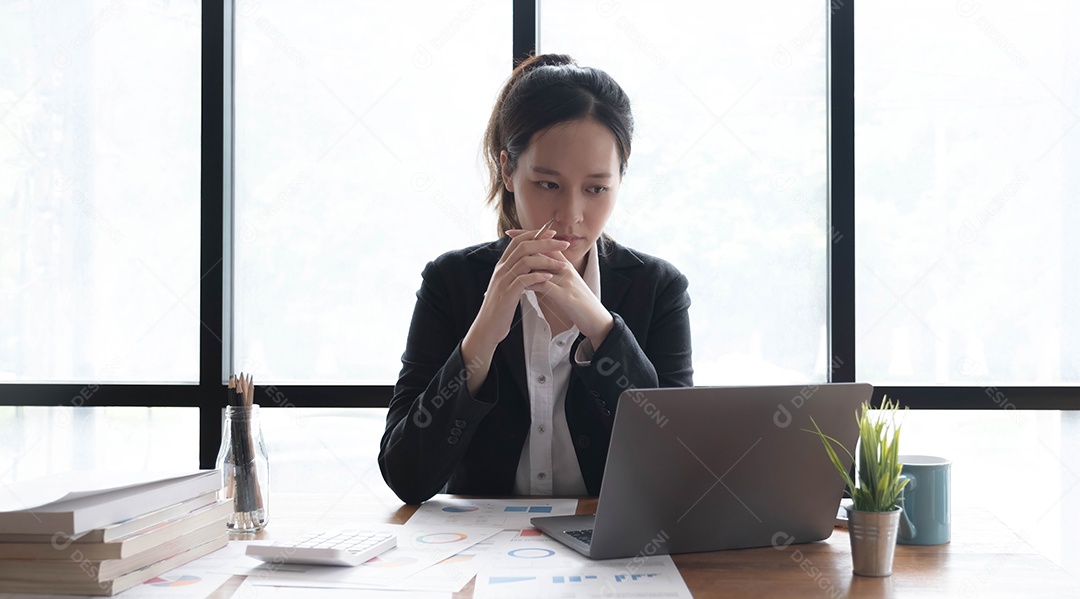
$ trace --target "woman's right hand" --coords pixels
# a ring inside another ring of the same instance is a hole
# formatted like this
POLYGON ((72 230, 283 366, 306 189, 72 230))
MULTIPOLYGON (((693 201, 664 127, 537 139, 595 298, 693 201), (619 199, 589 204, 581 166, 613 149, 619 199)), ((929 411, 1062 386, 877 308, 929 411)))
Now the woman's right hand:
POLYGON ((545 231, 538 239, 533 239, 538 230, 508 230, 507 234, 512 239, 495 267, 478 314, 462 342, 463 359, 469 372, 467 386, 474 397, 486 378, 495 348, 508 334, 523 291, 549 280, 556 274, 569 267, 567 262, 550 257, 547 253, 563 251, 569 247, 569 242, 553 239, 555 231, 545 231))

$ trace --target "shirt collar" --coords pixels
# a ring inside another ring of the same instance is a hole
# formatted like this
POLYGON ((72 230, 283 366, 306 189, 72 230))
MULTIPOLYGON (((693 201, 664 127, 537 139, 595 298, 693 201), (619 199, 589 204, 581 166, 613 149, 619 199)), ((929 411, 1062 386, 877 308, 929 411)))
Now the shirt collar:
POLYGON ((596 241, 594 241, 591 250, 586 256, 585 271, 582 276, 583 280, 598 299, 601 297, 599 262, 596 241))

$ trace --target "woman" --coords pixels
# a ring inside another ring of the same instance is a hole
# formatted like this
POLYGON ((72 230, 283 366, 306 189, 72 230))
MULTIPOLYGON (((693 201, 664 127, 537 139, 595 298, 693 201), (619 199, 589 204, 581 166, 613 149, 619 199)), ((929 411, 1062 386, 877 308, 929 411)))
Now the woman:
POLYGON ((500 240, 444 254, 426 266, 378 459, 385 481, 405 503, 420 503, 440 492, 481 495, 598 495, 618 396, 626 389, 693 385, 686 278, 667 262, 622 247, 602 233, 614 206, 630 153, 633 122, 628 97, 612 78, 600 70, 579 67, 566 55, 541 55, 528 59, 516 68, 498 97, 485 136, 485 154, 491 176, 488 201, 498 209, 500 240))

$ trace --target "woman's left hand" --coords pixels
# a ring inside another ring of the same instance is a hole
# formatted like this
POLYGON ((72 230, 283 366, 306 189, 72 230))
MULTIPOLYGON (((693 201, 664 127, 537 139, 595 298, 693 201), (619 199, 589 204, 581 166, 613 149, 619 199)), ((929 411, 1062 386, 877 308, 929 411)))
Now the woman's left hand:
MULTIPOLYGON (((588 338, 594 348, 598 348, 615 324, 611 314, 589 287, 574 267, 561 252, 551 252, 544 255, 566 263, 567 267, 547 281, 533 287, 538 297, 555 306, 588 338)), ((587 259, 597 259, 590 255, 587 259)))

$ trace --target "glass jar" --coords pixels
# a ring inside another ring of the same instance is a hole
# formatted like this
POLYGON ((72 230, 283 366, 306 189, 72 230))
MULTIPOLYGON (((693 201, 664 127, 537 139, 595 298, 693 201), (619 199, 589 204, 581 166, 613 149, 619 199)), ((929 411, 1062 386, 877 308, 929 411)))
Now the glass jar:
POLYGON ((233 533, 253 533, 262 530, 268 522, 269 475, 269 462, 261 430, 258 405, 249 406, 226 406, 221 447, 215 464, 222 476, 221 498, 232 500, 234 508, 226 527, 233 533))

